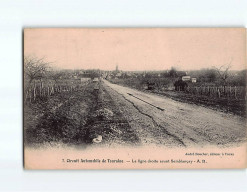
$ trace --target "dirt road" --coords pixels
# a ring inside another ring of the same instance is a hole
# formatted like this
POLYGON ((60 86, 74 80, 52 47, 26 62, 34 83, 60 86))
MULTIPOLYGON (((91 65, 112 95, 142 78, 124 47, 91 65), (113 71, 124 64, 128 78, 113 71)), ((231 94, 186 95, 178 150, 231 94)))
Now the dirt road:
POLYGON ((104 80, 103 79, 102 84, 105 89, 110 95, 116 103, 120 110, 128 121, 130 125, 137 133, 142 144, 159 144, 173 147, 174 145, 183 147, 194 146, 205 146, 212 145, 225 146, 238 145, 245 141, 246 135, 246 123, 245 119, 239 116, 224 113, 200 106, 177 101, 164 97, 135 90, 130 88, 117 85, 104 80))

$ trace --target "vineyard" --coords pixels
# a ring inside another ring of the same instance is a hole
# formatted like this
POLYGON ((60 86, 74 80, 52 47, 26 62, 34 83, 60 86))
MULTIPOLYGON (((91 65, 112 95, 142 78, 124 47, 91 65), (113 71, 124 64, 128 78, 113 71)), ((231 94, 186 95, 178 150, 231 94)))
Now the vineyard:
POLYGON ((198 83, 194 84, 190 82, 188 86, 184 91, 180 87, 176 92, 174 85, 174 79, 170 79, 170 83, 168 78, 154 79, 148 79, 154 83, 154 89, 148 90, 146 83, 141 80, 137 78, 133 78, 131 79, 111 79, 110 81, 115 84, 133 88, 150 93, 153 93, 168 97, 177 101, 188 102, 186 103, 196 104, 212 108, 213 109, 220 110, 224 112, 229 112, 245 117, 246 115, 246 86, 239 86, 233 85, 231 86, 215 85, 211 83, 198 83))
POLYGON ((200 95, 207 96, 215 98, 219 98, 236 99, 245 99, 246 101, 246 88, 243 86, 223 86, 215 87, 217 86, 212 87, 210 86, 194 87, 189 86, 186 91, 188 93, 195 95, 200 95))
MULTIPOLYGON (((27 87, 25 91, 24 98, 24 102, 26 103, 30 102, 29 103, 35 102, 37 100, 46 100, 51 96, 58 93, 67 92, 71 92, 78 91, 81 85, 80 83, 72 83, 74 82, 68 83, 69 82, 63 83, 58 83, 46 82, 44 85, 44 82, 36 81, 33 82, 33 83, 28 86, 27 87)), ((87 82, 83 83, 86 84, 86 83, 87 82)))
MULTIPOLYGON (((178 92, 183 93, 189 94, 197 96, 206 96, 211 98, 222 99, 226 99, 225 98, 229 99, 246 100, 246 87, 244 86, 217 86, 210 84, 211 85, 203 84, 192 84, 190 83, 186 89, 182 91, 182 87, 178 87, 178 92)), ((162 93, 168 93, 171 91, 175 91, 174 82, 176 81, 173 79, 162 78, 158 79, 152 79, 141 81, 143 80, 133 79, 111 79, 110 81, 113 83, 138 89, 139 90, 146 90, 148 89, 147 85, 148 81, 149 83, 153 83, 153 88, 154 89, 149 92, 162 93)))

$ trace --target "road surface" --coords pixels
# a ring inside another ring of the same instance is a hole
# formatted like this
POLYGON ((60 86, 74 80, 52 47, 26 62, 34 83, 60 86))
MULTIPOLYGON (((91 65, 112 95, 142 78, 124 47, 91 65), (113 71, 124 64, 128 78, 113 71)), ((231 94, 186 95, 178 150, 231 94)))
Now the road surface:
POLYGON ((110 83, 103 79, 102 84, 106 91, 110 94, 133 128, 135 128, 142 144, 159 144, 173 147, 175 145, 183 147, 194 146, 205 146, 209 145, 226 146, 237 145, 243 143, 246 137, 246 123, 245 119, 239 116, 221 112, 193 104, 179 102, 166 97, 148 93, 110 83))

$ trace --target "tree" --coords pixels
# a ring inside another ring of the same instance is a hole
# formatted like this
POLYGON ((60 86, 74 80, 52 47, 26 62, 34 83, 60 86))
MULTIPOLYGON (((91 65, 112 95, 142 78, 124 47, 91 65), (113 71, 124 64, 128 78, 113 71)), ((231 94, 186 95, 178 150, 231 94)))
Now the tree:
POLYGON ((205 76, 206 76, 208 81, 211 82, 215 82, 217 77, 217 73, 216 70, 212 69, 210 69, 205 72, 205 76))
POLYGON ((29 82, 29 85, 33 81, 37 79, 40 79, 44 77, 46 73, 50 63, 43 60, 43 58, 38 59, 38 58, 27 56, 25 56, 24 59, 24 75, 29 82))
POLYGON ((49 78, 50 78, 55 81, 56 84, 58 80, 63 76, 64 76, 64 72, 60 71, 53 71, 55 70, 49 72, 49 78))
POLYGON ((174 78, 175 77, 177 76, 177 69, 176 71, 175 67, 171 67, 171 70, 169 72, 169 76, 174 78))
POLYGON ((220 66, 219 68, 215 67, 216 72, 217 72, 219 77, 223 82, 223 86, 225 87, 227 83, 227 79, 230 77, 229 70, 231 67, 231 62, 233 61, 228 62, 230 63, 220 66))

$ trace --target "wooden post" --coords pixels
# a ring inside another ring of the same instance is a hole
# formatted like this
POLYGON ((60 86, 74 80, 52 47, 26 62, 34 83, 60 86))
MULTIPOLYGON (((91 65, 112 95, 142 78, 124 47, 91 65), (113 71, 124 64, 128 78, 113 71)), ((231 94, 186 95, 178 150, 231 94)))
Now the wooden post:
POLYGON ((35 100, 36 95, 35 90, 35 86, 33 89, 33 92, 34 102, 35 100))
POLYGON ((25 99, 25 103, 27 101, 28 97, 28 90, 26 90, 25 99))
POLYGON ((36 82, 34 80, 34 89, 33 87, 34 100, 35 102, 36 96, 36 82))
POLYGON ((220 91, 218 87, 218 96, 220 99, 220 91))
POLYGON ((40 99, 41 95, 41 84, 40 84, 37 86, 38 88, 37 92, 40 99), (39 93, 38 94, 38 92, 39 92, 39 93))
POLYGON ((235 85, 235 92, 234 90, 235 98, 236 100, 237 98, 237 87, 235 85))
POLYGON ((30 96, 30 103, 32 99, 32 89, 30 87, 30 94, 29 92, 30 96))
POLYGON ((44 92, 43 88, 44 88, 43 82, 41 80, 41 86, 42 96, 44 96, 43 92, 44 92))

